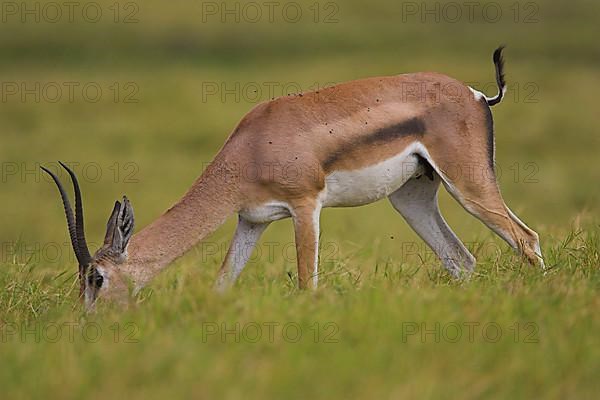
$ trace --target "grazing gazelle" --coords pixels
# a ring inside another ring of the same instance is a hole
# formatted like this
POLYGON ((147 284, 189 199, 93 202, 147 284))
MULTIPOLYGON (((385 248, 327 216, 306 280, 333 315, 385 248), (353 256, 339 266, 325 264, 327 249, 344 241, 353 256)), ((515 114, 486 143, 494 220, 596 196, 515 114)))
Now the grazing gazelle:
POLYGON ((91 257, 85 241, 80 190, 74 173, 65 167, 71 176, 75 193, 75 215, 57 177, 49 171, 59 188, 64 205, 72 243, 79 263, 81 293, 88 307, 99 297, 125 298, 129 288, 141 288, 164 268, 216 229, 233 213, 239 214, 238 226, 217 280, 217 288, 226 288, 236 280, 248 260, 252 249, 270 222, 288 217, 293 217, 297 251, 298 281, 301 288, 317 286, 319 219, 322 207, 362 206, 388 196, 394 207, 437 255, 450 273, 456 277, 473 270, 475 259, 446 224, 438 209, 437 194, 440 182, 466 210, 478 218, 533 264, 543 265, 538 236, 512 213, 502 199, 495 176, 494 139, 491 106, 500 102, 506 89, 503 73, 502 47, 493 56, 499 93, 493 99, 447 76, 435 73, 419 73, 364 79, 341 84, 318 91, 279 98, 258 105, 242 119, 211 164, 177 203, 144 229, 133 236, 133 210, 127 198, 116 203, 109 219, 103 246, 91 257))

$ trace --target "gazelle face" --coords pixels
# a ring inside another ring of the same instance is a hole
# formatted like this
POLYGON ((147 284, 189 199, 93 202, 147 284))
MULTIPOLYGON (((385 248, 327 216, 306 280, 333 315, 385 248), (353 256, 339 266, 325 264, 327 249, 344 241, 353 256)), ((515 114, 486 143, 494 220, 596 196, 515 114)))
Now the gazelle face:
POLYGON ((72 180, 75 194, 75 215, 61 183, 57 176, 47 169, 42 167, 53 179, 57 185, 62 199, 65 212, 72 245, 79 264, 80 297, 84 302, 86 309, 91 309, 99 297, 105 298, 122 303, 128 298, 129 292, 128 282, 121 268, 127 259, 127 246, 134 230, 134 221, 133 210, 128 199, 124 196, 122 202, 116 201, 108 222, 103 245, 92 258, 86 244, 83 221, 83 209, 79 185, 75 174, 64 164, 60 163, 68 172, 72 180))
POLYGON ((121 265, 113 263, 113 261, 101 258, 97 261, 93 261, 84 269, 85 273, 80 279, 82 300, 88 310, 93 308, 97 300, 101 298, 119 304, 124 304, 128 301, 130 292, 129 287, 129 282, 120 270, 121 265))

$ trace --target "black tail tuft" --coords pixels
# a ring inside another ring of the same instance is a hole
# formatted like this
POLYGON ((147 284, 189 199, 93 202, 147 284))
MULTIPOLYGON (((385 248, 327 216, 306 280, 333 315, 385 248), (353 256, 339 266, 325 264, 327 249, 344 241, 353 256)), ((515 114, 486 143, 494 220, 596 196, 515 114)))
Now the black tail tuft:
POLYGON ((499 90, 498 94, 492 98, 487 98, 487 102, 490 107, 499 103, 500 103, 506 90, 506 84, 504 70, 504 59, 502 53, 505 46, 500 46, 494 51, 493 56, 493 62, 495 66, 496 74, 496 80, 499 90))

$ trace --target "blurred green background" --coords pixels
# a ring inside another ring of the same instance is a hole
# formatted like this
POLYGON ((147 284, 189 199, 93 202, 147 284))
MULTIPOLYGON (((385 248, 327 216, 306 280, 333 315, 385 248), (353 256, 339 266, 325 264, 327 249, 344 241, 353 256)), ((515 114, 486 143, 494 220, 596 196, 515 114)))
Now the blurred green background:
MULTIPOLYGON (((100 243, 113 201, 126 193, 134 205, 138 230, 158 216, 182 195, 219 149, 242 116, 261 100, 363 77, 421 71, 440 71, 492 94, 495 90, 491 53, 500 44, 506 44, 508 96, 494 111, 500 186, 508 206, 541 236, 542 246, 556 262, 572 253, 559 251, 572 232, 586 231, 597 236, 600 182, 597 98, 600 85, 600 48, 597 43, 600 3, 591 0, 468 2, 350 1, 244 2, 171 1, 107 2, 3 2, 0 29, 0 159, 2 163, 0 234, 3 292, 0 321, 73 318, 74 294, 50 279, 58 272, 76 270, 56 189, 38 169, 40 163, 56 167, 56 159, 70 163, 82 179, 89 242, 100 243), (59 302, 67 311, 56 314, 51 309, 59 302), (33 276, 40 279, 38 287, 24 283, 33 276)), ((508 291, 503 276, 519 263, 493 234, 466 213, 444 192, 440 200, 445 218, 465 243, 492 243, 498 251, 478 253, 486 279, 465 292, 448 281, 422 243, 386 201, 354 209, 323 210, 322 240, 335 250, 321 266, 326 278, 316 300, 304 295, 293 296, 294 262, 282 254, 255 257, 242 276, 236 298, 214 299, 209 289, 224 253, 204 257, 199 246, 154 284, 152 298, 132 315, 111 314, 105 320, 136 321, 147 331, 145 344, 124 348, 7 345, 0 343, 14 369, 2 365, 2 377, 13 395, 42 394, 46 389, 79 398, 94 379, 76 367, 92 363, 94 373, 106 380, 97 398, 134 385, 149 385, 143 394, 161 394, 159 382, 181 382, 180 394, 188 394, 185 384, 198 382, 198 393, 234 398, 244 394, 259 396, 321 397, 375 394, 392 398, 402 395, 534 395, 532 384, 561 380, 551 365, 573 365, 565 384, 547 390, 546 395, 591 394, 592 357, 575 369, 569 345, 550 363, 547 348, 527 348, 528 356, 518 361, 524 349, 508 345, 487 350, 470 366, 481 371, 456 377, 457 386, 447 387, 445 368, 459 368, 475 347, 411 348, 402 364, 403 379, 386 371, 398 360, 384 357, 399 342, 383 321, 389 318, 501 318, 506 310, 517 319, 559 313, 561 301, 542 289, 554 287, 530 270, 508 291), (339 318, 340 330, 353 340, 330 347, 230 347, 222 343, 210 349, 185 336, 199 320, 264 318, 265 313, 275 319, 339 318), (62 391, 52 375, 40 378, 56 356, 78 389, 74 392, 62 391), (415 267, 416 278, 386 284, 374 278, 383 264, 396 272, 415 267), (520 384, 499 390, 503 372, 495 368, 505 353, 513 356, 508 374, 520 384), (471 306, 488 304, 482 314, 463 314, 447 302, 471 306), (194 368, 213 373, 197 378, 177 360, 198 364, 194 368), (22 368, 30 368, 40 381, 37 386, 18 375, 22 368), (496 296, 515 290, 515 303, 496 304, 496 296), (383 289, 383 293, 351 294, 360 287, 383 289), (427 297, 431 305, 448 305, 419 314, 427 297), (543 291, 539 304, 527 303, 535 290, 543 291), (325 364, 330 360, 340 369, 339 380, 325 364), (153 359, 153 346, 170 349, 153 359), (546 363, 549 367, 538 375, 526 374, 546 363), (355 364, 364 361, 373 368, 371 374, 355 364), (233 370, 245 375, 235 386, 233 370), (147 367, 133 375, 138 360, 147 367), (294 381, 294 367, 306 374, 294 381), (181 330, 163 332, 167 323, 181 330), (470 387, 471 380, 480 378, 479 386, 470 387), (414 242, 420 251, 406 250, 414 242), (173 304, 160 304, 161 295, 173 304), (412 370, 416 381, 406 382, 412 370)), ((597 329, 597 242, 591 242, 584 277, 591 282, 573 304, 580 304, 578 318, 597 329)), ((271 225, 262 242, 292 243, 293 239, 290 220, 271 225)), ((225 249, 236 222, 233 218, 209 239, 225 249)), ((567 343, 561 320, 547 329, 558 343, 567 343)), ((569 275, 561 277, 566 288, 583 284, 569 275)), ((582 332, 581 343, 593 340, 582 332)))
MULTIPOLYGON (((132 198, 139 228, 168 208, 189 186, 215 154, 240 119, 256 103, 298 88, 303 90, 364 77, 418 71, 439 71, 484 89, 491 95, 495 91, 491 53, 498 44, 506 43, 507 75, 511 90, 502 106, 494 109, 497 139, 497 161, 501 171, 501 187, 508 203, 530 226, 566 227, 578 213, 598 211, 600 169, 592 167, 600 146, 595 116, 600 50, 595 44, 596 17, 599 7, 595 1, 523 3, 495 3, 495 7, 475 6, 472 23, 466 6, 460 8, 463 17, 453 23, 456 8, 443 3, 387 2, 294 3, 303 14, 296 23, 292 8, 276 5, 271 19, 266 5, 252 8, 246 2, 171 2, 119 3, 95 2, 103 17, 93 24, 95 7, 74 7, 72 24, 65 5, 60 23, 50 23, 52 9, 39 5, 39 24, 19 5, 18 15, 2 15, 8 21, 1 26, 3 101, 1 109, 3 178, 0 199, 6 210, 2 231, 3 239, 22 235, 25 240, 52 240, 65 233, 54 189, 39 172, 31 173, 39 162, 71 161, 76 171, 84 176, 89 235, 99 240, 113 200, 125 192, 132 198), (26 199, 49 199, 37 207, 28 207, 26 199), (255 24, 253 10, 261 10, 262 16, 255 24), (503 14, 496 23, 494 10, 503 14)), ((391 217, 390 205, 383 203, 358 209, 325 211, 324 232, 344 240, 361 242, 362 229, 383 228, 388 234, 403 229, 403 224, 391 217)), ((466 241, 479 229, 479 223, 465 218, 461 210, 443 201, 447 216, 466 241)))

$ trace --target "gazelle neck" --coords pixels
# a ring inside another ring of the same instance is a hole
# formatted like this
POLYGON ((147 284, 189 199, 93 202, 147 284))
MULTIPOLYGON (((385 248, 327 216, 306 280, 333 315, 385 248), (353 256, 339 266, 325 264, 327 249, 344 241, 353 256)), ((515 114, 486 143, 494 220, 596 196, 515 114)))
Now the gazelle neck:
POLYGON ((122 269, 133 281, 137 287, 143 287, 162 270, 195 245, 212 233, 225 222, 227 218, 237 210, 238 198, 237 184, 233 181, 234 175, 224 167, 224 163, 218 164, 213 162, 179 201, 158 218, 132 237, 128 247, 128 259, 122 269))

